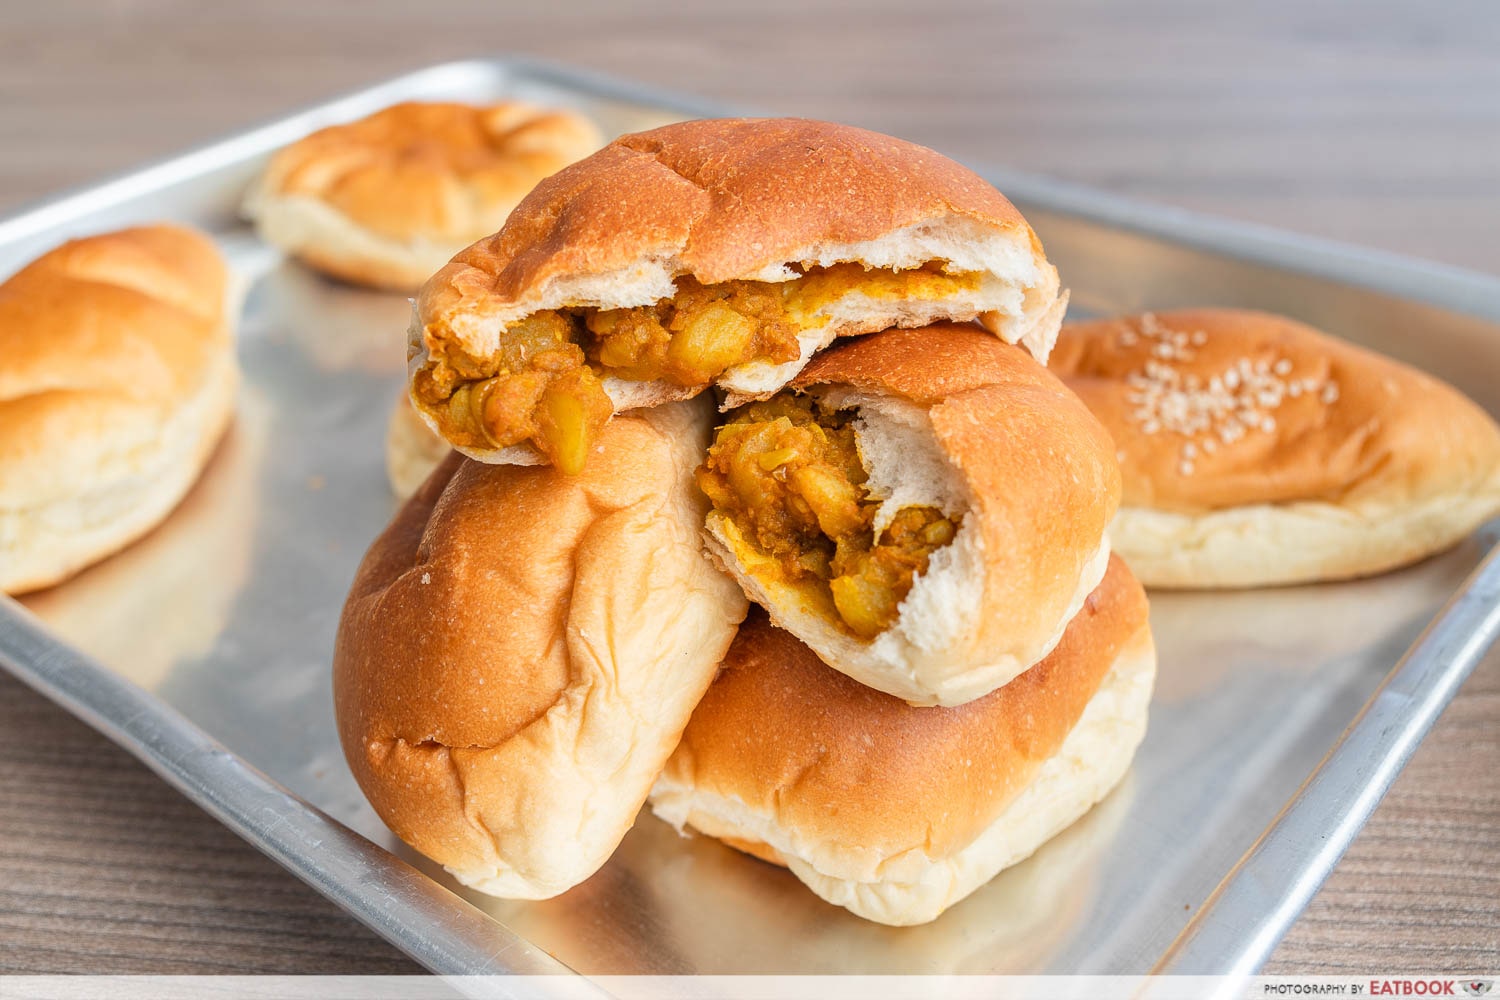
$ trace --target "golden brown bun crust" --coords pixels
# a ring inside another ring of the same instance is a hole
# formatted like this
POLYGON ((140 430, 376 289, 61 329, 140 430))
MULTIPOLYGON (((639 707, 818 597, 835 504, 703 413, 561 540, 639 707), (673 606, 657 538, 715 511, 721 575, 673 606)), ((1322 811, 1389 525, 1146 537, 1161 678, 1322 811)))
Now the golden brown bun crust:
POLYGON ((0 526, 0 539, 14 535, 19 550, 1 553, 10 564, 0 576, 0 588, 18 592, 52 583, 134 540, 165 516, 197 474, 227 422, 233 402, 234 369, 225 265, 209 238, 183 227, 159 225, 117 231, 69 242, 32 262, 0 286, 0 520, 52 509, 39 520, 62 524, 61 518, 94 538, 90 550, 52 559, 45 553, 22 553, 37 525, 0 526), (80 509, 59 515, 58 508, 114 488, 139 487, 138 476, 161 482, 161 490, 143 487, 138 498, 115 494, 115 511, 108 517, 80 509), (23 558, 33 569, 13 575, 23 558), (155 514, 135 516, 149 507, 155 514))
POLYGON ((864 242, 922 221, 957 214, 998 230, 1025 232, 1040 258, 1041 250, 1023 217, 994 187, 971 171, 925 147, 854 127, 800 119, 717 119, 686 122, 619 138, 597 153, 545 180, 519 205, 501 232, 468 248, 424 287, 418 301, 420 323, 430 325, 466 310, 470 301, 494 298, 503 303, 517 303, 560 276, 611 274, 652 256, 678 258, 683 268, 706 285, 742 277, 791 261, 815 244, 864 242))
MULTIPOLYGON (((1049 657, 993 693, 955 708, 920 708, 861 685, 827 666, 791 635, 772 626, 758 608, 745 620, 716 680, 698 706, 664 775, 673 782, 692 785, 698 793, 742 801, 751 813, 775 816, 778 824, 808 841, 837 843, 894 854, 917 844, 932 858, 950 857, 980 834, 1026 786, 1042 763, 1057 751, 1124 646, 1147 623, 1146 595, 1117 557, 1049 657)), ((766 860, 776 860, 763 844, 734 844, 766 860)))
MULTIPOLYGON (((54 406, 62 402, 43 394, 88 391, 118 394, 143 402, 170 403, 195 389, 211 356, 228 340, 224 325, 226 269, 211 240, 186 228, 162 225, 118 231, 68 242, 36 259, 0 286, 0 406, 54 406)), ((18 422, 7 412, 1 447, 17 448, 26 442, 18 422)), ((0 460, 12 460, 16 452, 0 450, 0 460)))
POLYGON ((245 213, 257 221, 261 236, 318 270, 358 284, 403 291, 414 290, 462 247, 496 230, 537 181, 597 149, 603 138, 589 120, 571 111, 507 102, 480 107, 462 104, 409 102, 392 106, 360 120, 319 130, 278 152, 246 199, 245 213))
POLYGON ((1460 392, 1418 370, 1277 315, 1231 309, 1197 309, 1068 324, 1064 327, 1048 365, 1078 393, 1114 436, 1124 473, 1124 506, 1194 514, 1242 506, 1317 499, 1343 505, 1373 498, 1400 504, 1450 492, 1463 493, 1496 476, 1500 465, 1500 427, 1460 392), (1202 407, 1212 380, 1221 385, 1232 370, 1239 385, 1226 392, 1254 405, 1254 414, 1235 422, 1220 417, 1192 435, 1175 432, 1172 390, 1193 376, 1198 390, 1178 393, 1175 404, 1202 407))
POLYGON ((986 573, 977 648, 1004 648, 1008 635, 1045 636, 1055 634, 1078 590, 1082 567, 1096 554, 1120 500, 1120 474, 1109 435, 1077 397, 1022 349, 1001 342, 972 325, 943 324, 916 330, 894 330, 844 342, 816 356, 791 385, 803 389, 824 385, 848 385, 870 395, 896 395, 926 408, 938 445, 969 485, 987 563, 1005 566, 986 573))
POLYGON ((358 572, 341 621, 334 658, 335 705, 340 735, 352 771, 377 812, 401 838, 486 892, 531 898, 557 894, 595 871, 627 830, 745 612, 743 596, 706 561, 697 538, 703 503, 691 488, 691 472, 708 433, 708 407, 696 403, 657 408, 649 418, 623 417, 609 424, 584 474, 570 478, 548 467, 489 466, 450 456, 421 487, 372 547, 358 572))
POLYGON ((353 122, 321 129, 276 153, 268 167, 262 189, 268 194, 316 197, 365 228, 396 240, 418 236, 447 241, 474 239, 494 229, 483 227, 500 219, 542 179, 597 147, 597 132, 589 121, 570 111, 540 109, 515 101, 479 107, 456 103, 405 102, 353 122))

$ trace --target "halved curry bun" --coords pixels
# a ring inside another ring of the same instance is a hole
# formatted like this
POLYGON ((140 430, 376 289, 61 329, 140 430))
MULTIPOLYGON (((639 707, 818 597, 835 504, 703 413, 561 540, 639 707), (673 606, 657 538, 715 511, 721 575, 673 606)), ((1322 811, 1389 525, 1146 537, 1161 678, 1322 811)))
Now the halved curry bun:
POLYGON ((606 861, 630 826, 701 696, 712 680, 747 606, 742 594, 705 558, 698 538, 704 503, 691 484, 710 427, 711 407, 705 400, 675 403, 612 422, 601 437, 587 473, 569 477, 549 467, 487 466, 452 455, 429 477, 367 553, 344 609, 333 658, 337 725, 350 768, 377 813, 398 836, 480 891, 510 898, 547 898, 578 884, 606 861))
POLYGON ((1045 657, 1105 571, 1109 552, 1106 530, 1119 502, 1120 477, 1109 435, 1078 398, 1025 351, 1001 342, 974 325, 942 324, 915 330, 893 330, 841 343, 814 358, 785 391, 726 414, 697 476, 712 506, 705 523, 709 549, 752 599, 832 666, 855 680, 918 705, 957 705, 991 692, 1045 657))
POLYGON ((577 473, 593 439, 612 413, 692 396, 716 384, 736 403, 777 391, 836 337, 949 320, 978 320, 993 334, 1046 360, 1066 305, 1057 277, 1031 227, 1001 194, 975 173, 924 147, 852 127, 797 119, 695 120, 624 137, 537 185, 497 234, 468 248, 427 282, 416 301, 409 336, 410 391, 421 415, 446 439, 470 457, 493 463, 552 464, 577 473))
POLYGON ((1120 782, 1144 733, 1156 663, 1144 593, 1121 560, 1112 558, 1108 572, 1047 659, 997 692, 958 708, 914 708, 828 669, 812 651, 753 611, 650 795, 654 812, 680 829, 690 827, 764 860, 787 867, 822 898, 870 920, 899 926, 928 922, 1073 823, 1120 782))

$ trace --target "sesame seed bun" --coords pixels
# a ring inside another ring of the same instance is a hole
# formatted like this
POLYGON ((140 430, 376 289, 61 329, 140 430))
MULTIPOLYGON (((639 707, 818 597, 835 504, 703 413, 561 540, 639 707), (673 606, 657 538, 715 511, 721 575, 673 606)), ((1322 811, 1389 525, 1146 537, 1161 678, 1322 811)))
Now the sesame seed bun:
MULTIPOLYGON (((412 374, 449 353, 487 359, 496 353, 509 327, 536 312, 579 307, 610 309, 652 305, 675 296, 677 280, 687 275, 706 285, 735 280, 781 283, 797 279, 800 269, 855 262, 869 269, 908 270, 943 261, 951 271, 979 275, 977 282, 938 298, 870 296, 853 287, 818 310, 826 322, 799 335, 800 358, 781 365, 757 360, 729 368, 716 381, 733 403, 774 393, 836 337, 949 320, 980 320, 994 334, 1046 358, 1067 300, 1034 232, 1015 208, 984 179, 932 150, 860 128, 796 119, 695 120, 623 137, 537 186, 498 233, 461 253, 422 287, 409 331, 412 374)), ((617 412, 695 394, 700 388, 606 377, 603 384, 617 412)), ((464 453, 482 461, 528 463, 542 460, 529 444, 494 449, 461 442, 464 453)))
POLYGON ((603 140, 593 124, 578 114, 510 101, 478 108, 463 104, 407 102, 356 121, 319 130, 278 152, 246 199, 244 213, 256 222, 261 237, 322 272, 358 284, 411 292, 464 247, 499 228, 509 213, 539 180, 598 148, 603 140))
POLYGON ((1420 371, 1283 317, 1250 311, 1203 309, 1067 324, 1049 364, 1104 423, 1116 442, 1124 479, 1122 506, 1111 532, 1113 544, 1147 585, 1183 587, 1252 586, 1357 577, 1404 565, 1454 544, 1500 508, 1500 428, 1490 416, 1455 389, 1420 371))
POLYGON ((858 410, 854 427, 871 497, 883 501, 874 521, 877 532, 904 506, 929 506, 962 518, 953 541, 933 552, 927 571, 917 577, 889 628, 867 641, 845 630, 825 601, 765 568, 770 559, 727 513, 711 511, 706 526, 710 551, 777 623, 814 649, 829 664, 860 682, 918 705, 957 705, 989 693, 1041 660, 1059 640, 1067 623, 1104 574, 1110 548, 1105 532, 1119 502, 1119 476, 1109 435, 1072 392, 1029 355, 971 325, 941 324, 918 330, 893 330, 841 343, 815 357, 787 391, 812 393, 834 408, 858 410))
POLYGON ((451 455, 425 482, 366 554, 346 602, 333 652, 335 714, 348 764, 374 809, 399 837, 480 891, 510 898, 549 898, 584 880, 606 861, 630 826, 724 654, 747 607, 742 594, 704 558, 698 538, 704 503, 691 481, 710 426, 712 408, 703 401, 675 404, 611 423, 585 473, 568 477, 549 467, 487 466, 451 455))
POLYGON ((32 262, 0 286, 0 591, 19 593, 52 585, 131 543, 161 522, 195 482, 231 418, 238 378, 231 327, 237 304, 224 263, 209 238, 184 228, 163 225, 128 229, 71 241, 32 262))
POLYGON ((958 708, 916 708, 859 684, 824 665, 812 651, 757 612, 748 618, 651 793, 655 814, 680 828, 689 827, 791 871, 821 897, 872 921, 900 926, 928 922, 1004 869, 1022 860, 1098 802, 1121 779, 1143 735, 1155 664, 1144 594, 1121 560, 1116 559, 1049 657, 1001 689, 958 708))

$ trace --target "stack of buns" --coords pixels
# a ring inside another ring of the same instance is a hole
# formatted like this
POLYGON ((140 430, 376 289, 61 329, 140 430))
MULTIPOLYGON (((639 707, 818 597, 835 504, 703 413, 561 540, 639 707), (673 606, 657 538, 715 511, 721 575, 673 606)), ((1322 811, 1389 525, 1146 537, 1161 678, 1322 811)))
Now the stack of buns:
POLYGON ((1031 227, 990 184, 933 151, 862 130, 802 120, 694 121, 622 138, 538 185, 496 234, 459 254, 421 288, 409 332, 410 405, 391 421, 392 479, 440 463, 365 557, 344 612, 334 660, 339 730, 352 770, 377 810, 400 837, 482 891, 519 898, 551 897, 590 876, 609 856, 648 798, 662 818, 784 867, 829 901, 888 925, 927 922, 1077 819, 1121 779, 1142 736, 1155 665, 1143 591, 1105 539, 1121 495, 1113 444, 1098 419, 1044 367, 1067 301, 1031 227))
MULTIPOLYGON (((275 155, 245 203, 262 236, 320 271, 360 285, 417 291, 408 332, 408 384, 387 428, 387 471, 406 503, 363 559, 343 611, 333 660, 337 725, 350 768, 377 812, 401 838, 479 890, 508 898, 549 898, 579 884, 607 861, 646 803, 664 821, 787 869, 822 899, 883 925, 926 923, 1079 819, 1122 780, 1144 735, 1156 663, 1143 587, 1257 586, 1356 577, 1403 565, 1452 545, 1500 510, 1500 425, 1457 391, 1417 371, 1279 316, 1211 308, 1061 325, 1068 299, 1031 226, 988 182, 934 151, 860 129, 795 119, 691 121, 600 143, 592 123, 570 112, 504 105, 405 104, 311 135, 275 155)), ((58 582, 150 531, 195 483, 234 411, 236 292, 213 243, 188 229, 154 225, 68 242, 0 284, 0 592, 21 593, 58 582)))

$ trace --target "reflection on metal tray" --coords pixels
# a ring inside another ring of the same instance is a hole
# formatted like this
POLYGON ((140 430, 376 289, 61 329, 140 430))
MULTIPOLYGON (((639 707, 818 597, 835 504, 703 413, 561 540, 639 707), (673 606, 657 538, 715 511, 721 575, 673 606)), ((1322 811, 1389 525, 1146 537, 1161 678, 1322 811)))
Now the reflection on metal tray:
MULTIPOLYGON (((1487 547, 1480 538, 1404 572, 1355 583, 1238 593, 1153 595, 1161 671, 1150 731, 1128 778, 1097 810, 929 926, 898 930, 866 923, 815 898, 788 874, 703 839, 685 840, 645 815, 599 875, 554 901, 520 903, 477 897, 398 845, 364 802, 342 760, 333 727, 328 665, 336 619, 358 558, 395 509, 381 465, 386 416, 402 380, 406 300, 329 283, 261 247, 235 217, 239 196, 272 149, 317 127, 401 99, 522 97, 580 107, 613 133, 721 110, 535 64, 501 60, 448 65, 405 77, 0 223, 0 273, 66 237, 148 219, 184 220, 215 232, 238 270, 254 279, 240 333, 245 385, 235 429, 186 504, 146 540, 61 587, 0 607, 0 662, 128 748, 226 823, 429 967, 440 972, 724 973, 747 972, 1251 972, 1275 945, 1499 627, 1500 560, 1471 578, 1487 547), (1398 671, 1391 671, 1434 614, 1458 593, 1448 615, 1398 671)), ((1422 365, 1467 391, 1493 412, 1500 408, 1500 281, 1133 205, 1089 191, 991 171, 1036 227, 1083 311, 1098 312, 1212 303, 1277 309, 1422 365)))

